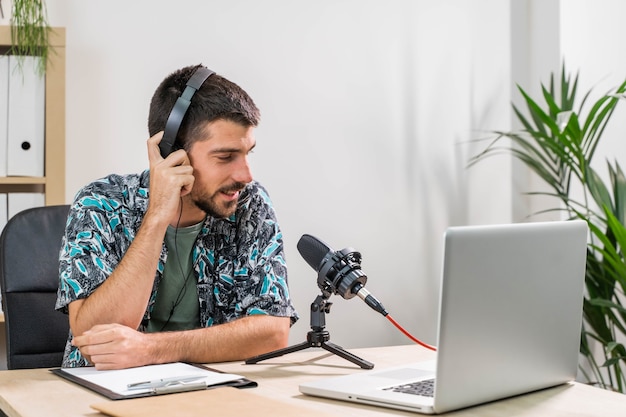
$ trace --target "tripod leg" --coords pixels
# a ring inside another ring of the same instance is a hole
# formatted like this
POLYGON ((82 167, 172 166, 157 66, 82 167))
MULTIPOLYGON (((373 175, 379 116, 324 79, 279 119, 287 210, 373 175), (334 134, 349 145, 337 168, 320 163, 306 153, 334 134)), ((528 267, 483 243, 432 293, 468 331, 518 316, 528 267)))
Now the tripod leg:
POLYGON ((306 348, 310 347, 310 343, 308 341, 293 346, 281 349, 275 351, 260 355, 250 358, 245 361, 246 364, 254 364, 260 361, 281 356, 290 353, 306 349, 306 348))
POLYGON ((375 365, 348 352, 339 346, 328 342, 330 337, 329 332, 324 330, 325 320, 325 313, 329 312, 330 303, 326 301, 329 295, 323 294, 315 299, 311 306, 311 330, 307 335, 307 341, 296 345, 253 357, 245 360, 245 364, 254 364, 260 361, 280 356, 305 349, 311 347, 320 347, 349 361, 359 366, 364 369, 372 369, 375 365))
POLYGON ((345 350, 341 347, 330 342, 321 343, 321 347, 359 366, 364 369, 372 369, 374 366, 374 364, 363 359, 345 350))

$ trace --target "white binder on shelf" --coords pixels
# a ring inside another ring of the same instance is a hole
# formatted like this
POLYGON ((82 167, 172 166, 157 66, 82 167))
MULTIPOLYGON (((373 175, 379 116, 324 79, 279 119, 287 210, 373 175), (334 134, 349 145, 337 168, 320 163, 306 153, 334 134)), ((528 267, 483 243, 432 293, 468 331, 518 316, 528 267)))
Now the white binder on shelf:
POLYGON ((45 79, 37 73, 37 67, 40 57, 26 56, 20 57, 22 63, 18 62, 18 57, 9 55, 9 89, 8 112, 8 125, 7 176, 34 176, 39 177, 44 176, 44 161, 45 79))
POLYGON ((2 231, 8 220, 8 218, 7 193, 0 193, 0 233, 1 235, 2 231))
POLYGON ((9 78, 9 59, 8 55, 0 55, 0 177, 4 177, 7 176, 7 169, 8 123, 9 78))
MULTIPOLYGON (((8 220, 7 193, 0 193, 0 234, 1 234, 8 220)), ((6 369, 6 363, 0 363, 0 369, 6 369)), ((2 301, 0 293, 0 307, 2 301)))
MULTIPOLYGON (((0 193, 0 234, 1 234, 8 220, 7 199, 7 193, 0 193)), ((6 363, 0 362, 0 369, 6 369, 6 363)), ((0 295, 0 313, 2 309, 1 304, 2 300, 0 295)), ((0 354, 2 353, 0 350, 0 354)))
POLYGON ((16 214, 24 210, 35 207, 40 207, 45 205, 45 197, 43 193, 25 192, 16 192, 12 193, 8 193, 7 203, 7 207, 8 219, 12 218, 16 214))

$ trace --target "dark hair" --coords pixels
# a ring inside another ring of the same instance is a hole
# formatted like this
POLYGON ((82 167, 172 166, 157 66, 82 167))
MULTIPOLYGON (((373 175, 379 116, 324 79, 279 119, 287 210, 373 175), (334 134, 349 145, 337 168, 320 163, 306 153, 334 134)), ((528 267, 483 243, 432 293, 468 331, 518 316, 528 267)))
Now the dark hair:
MULTIPOLYGON (((260 119, 260 112, 251 98, 245 91, 236 84, 217 74, 213 74, 205 80, 201 87, 193 96, 188 110, 181 125, 176 141, 177 145, 188 150, 191 144, 199 139, 204 131, 206 123, 218 120, 228 120, 239 124, 245 127, 257 126, 260 119)), ((152 136, 158 132, 164 130, 170 113, 176 101, 184 90, 187 82, 200 65, 196 65, 183 68, 172 73, 164 79, 155 91, 151 100, 148 119, 149 136, 152 136)))

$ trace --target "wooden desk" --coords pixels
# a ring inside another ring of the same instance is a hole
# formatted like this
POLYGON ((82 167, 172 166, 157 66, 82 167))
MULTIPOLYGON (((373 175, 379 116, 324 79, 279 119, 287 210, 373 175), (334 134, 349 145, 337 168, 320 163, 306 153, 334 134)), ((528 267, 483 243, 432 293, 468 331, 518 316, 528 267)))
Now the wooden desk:
MULTIPOLYGON (((324 350, 311 348, 251 365, 235 362, 210 365, 219 370, 243 375, 259 383, 259 387, 249 390, 256 394, 327 415, 363 417, 374 416, 415 416, 419 414, 306 396, 297 391, 299 383, 317 378, 363 371, 351 363, 324 350)), ((77 385, 62 379, 44 369, 0 371, 0 407, 8 417, 38 417, 42 416, 59 417, 85 416, 96 417, 103 415, 90 408, 90 404, 108 401, 103 397, 77 385)), ((626 395, 610 392, 578 383, 571 383, 534 393, 454 412, 446 415, 465 417, 475 416, 488 417, 514 416, 518 417, 535 416, 547 417, 594 416, 603 417, 624 416, 626 408, 626 395)), ((434 354, 416 345, 399 346, 349 350, 355 354, 374 363, 377 369, 407 362, 433 358, 434 354)))

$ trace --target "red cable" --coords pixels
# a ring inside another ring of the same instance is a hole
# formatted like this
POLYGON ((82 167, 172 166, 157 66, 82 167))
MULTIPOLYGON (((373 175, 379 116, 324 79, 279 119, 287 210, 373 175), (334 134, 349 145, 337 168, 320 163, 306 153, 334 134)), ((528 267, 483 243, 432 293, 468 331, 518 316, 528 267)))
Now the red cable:
POLYGON ((436 347, 427 344, 419 340, 413 336, 407 331, 388 314, 385 317, 397 328, 410 339, 416 343, 426 348, 431 350, 436 351, 436 347))

